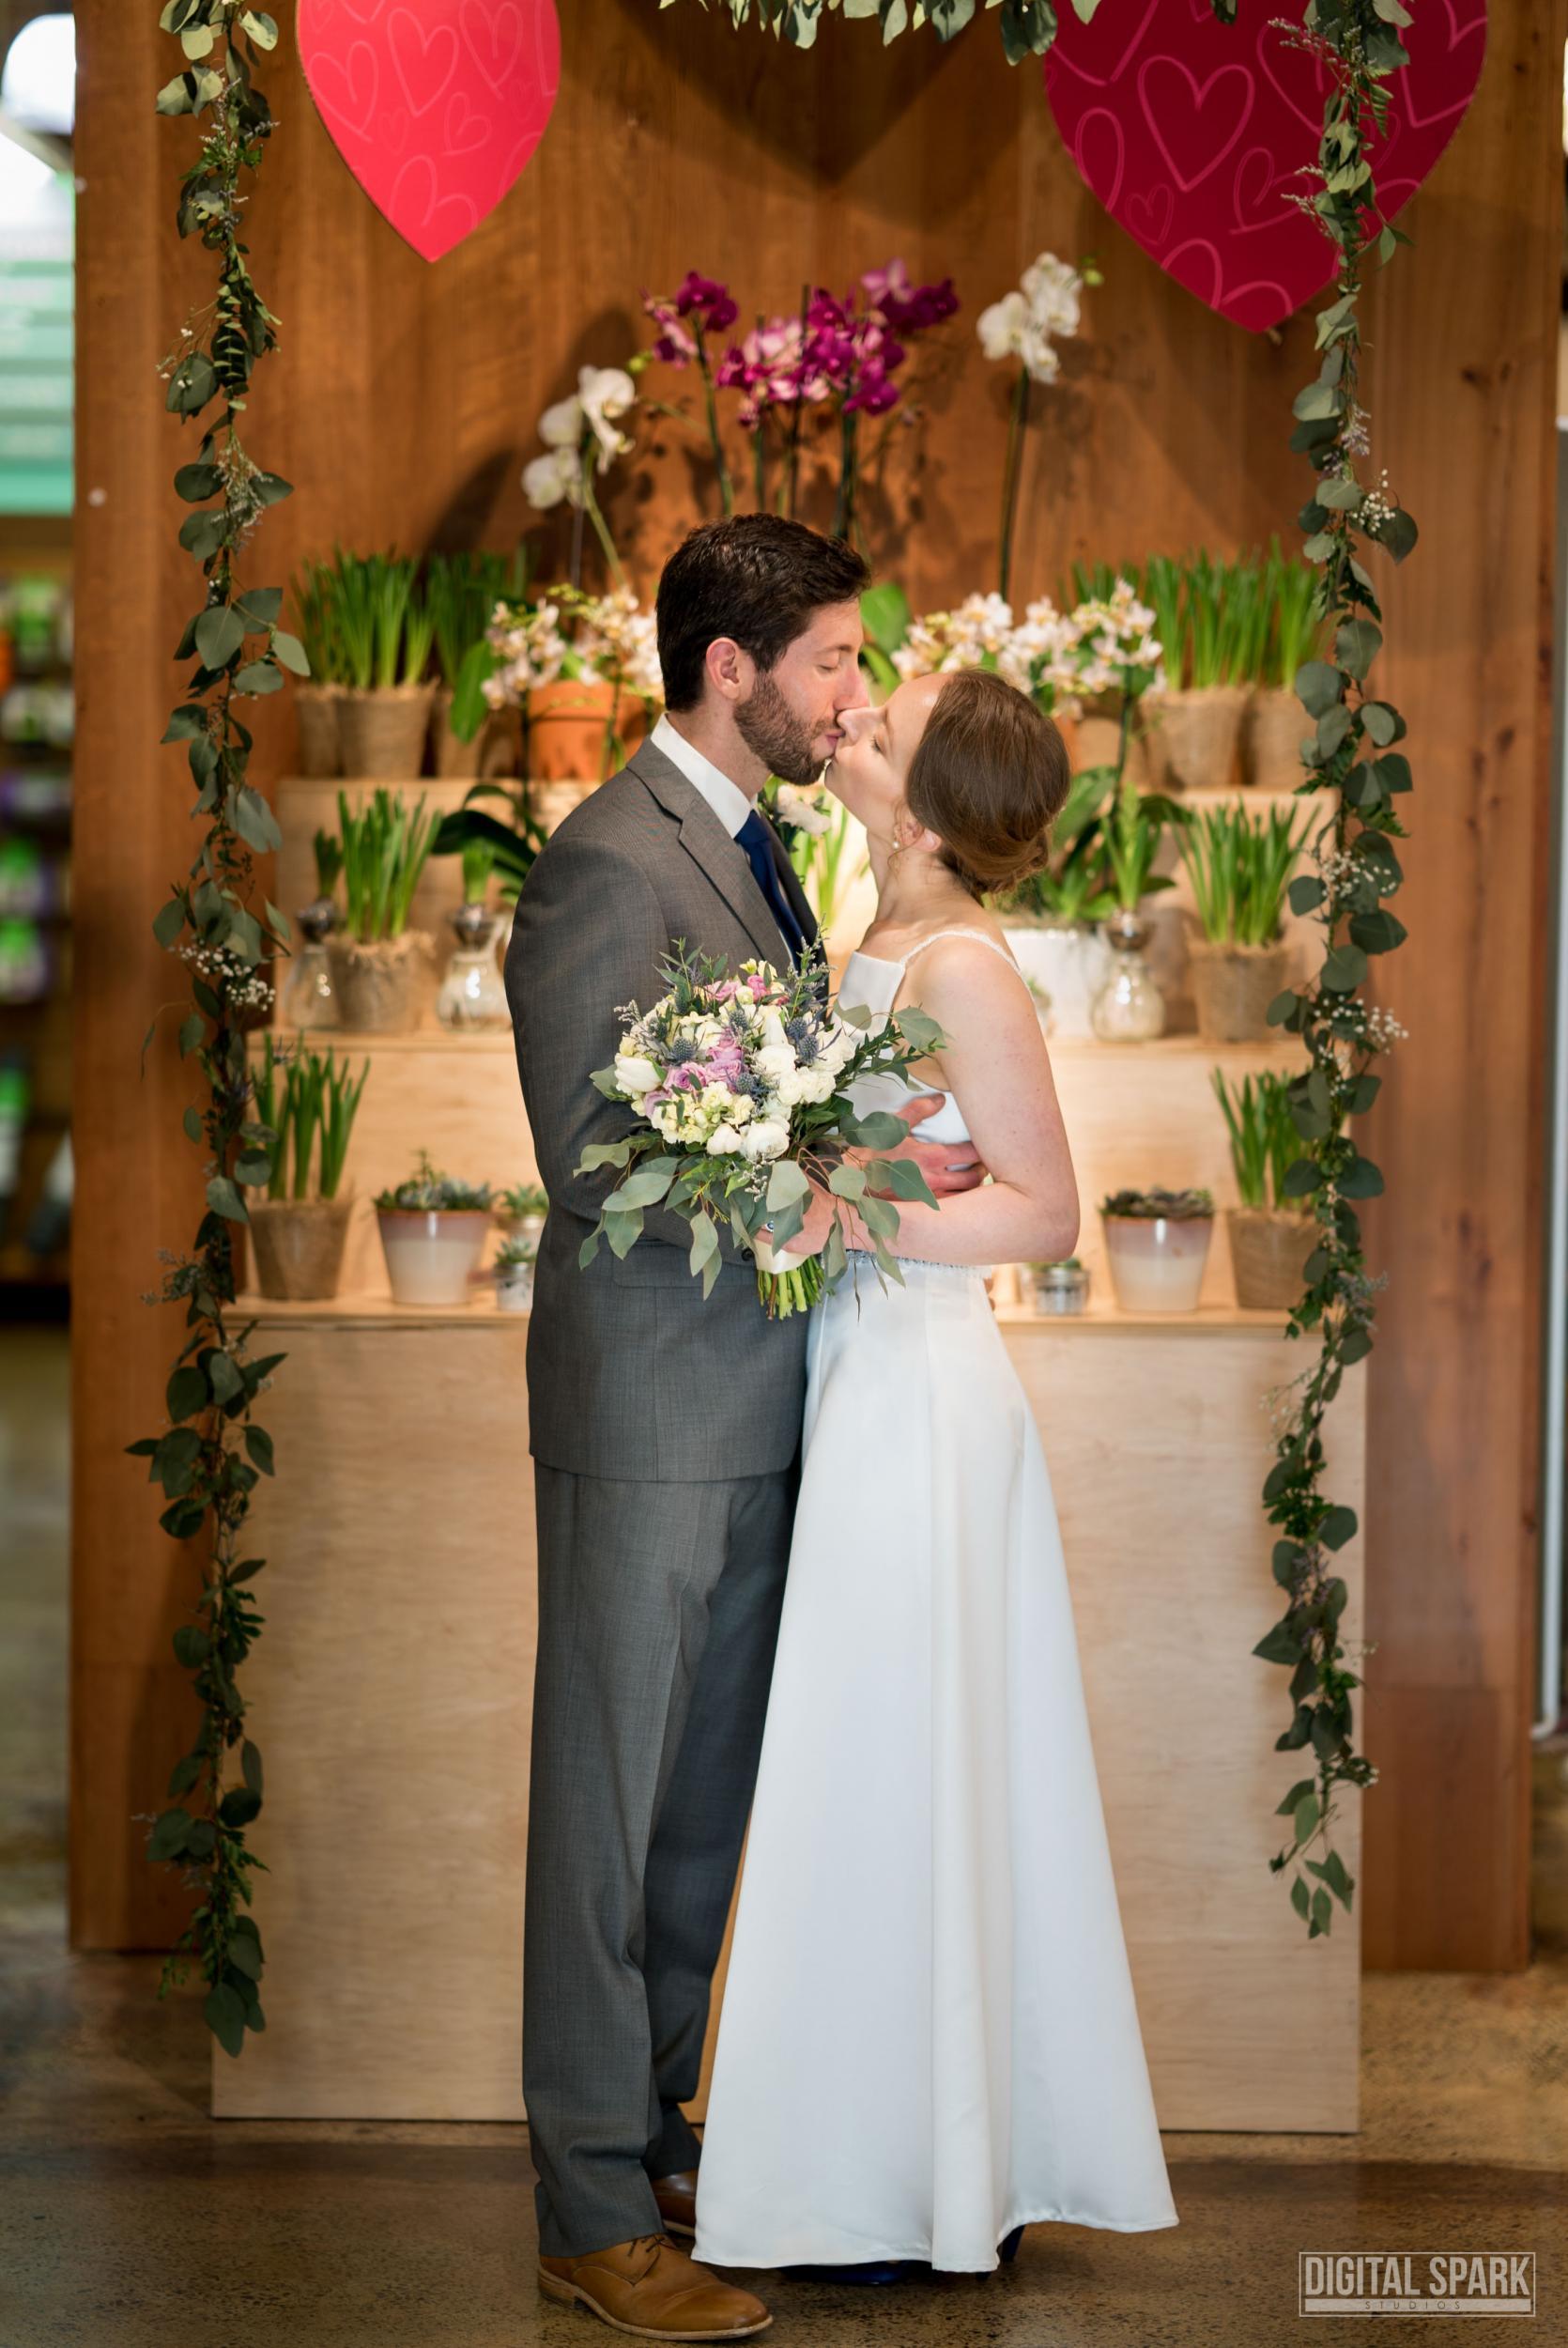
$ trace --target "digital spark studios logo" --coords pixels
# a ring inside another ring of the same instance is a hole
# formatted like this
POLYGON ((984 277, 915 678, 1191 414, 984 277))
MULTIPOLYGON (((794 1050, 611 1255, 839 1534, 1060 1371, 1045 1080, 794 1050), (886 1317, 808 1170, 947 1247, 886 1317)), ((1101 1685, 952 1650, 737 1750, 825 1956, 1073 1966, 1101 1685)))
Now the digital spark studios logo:
POLYGON ((1534 2317, 1535 2311, 1535 2253, 1299 2253, 1299 2314, 1302 2316, 1379 2316, 1534 2317))

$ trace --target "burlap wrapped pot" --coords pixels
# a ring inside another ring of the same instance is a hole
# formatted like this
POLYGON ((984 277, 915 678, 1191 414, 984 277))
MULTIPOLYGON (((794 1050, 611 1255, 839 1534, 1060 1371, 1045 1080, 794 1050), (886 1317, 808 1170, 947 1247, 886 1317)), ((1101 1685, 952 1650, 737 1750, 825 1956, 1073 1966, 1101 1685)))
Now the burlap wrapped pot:
POLYGON ((340 733, 341 688, 332 684, 304 682, 296 686, 294 699, 298 734, 298 770, 300 778, 314 780, 333 779, 342 773, 340 733))
POLYGON ((268 1299, 296 1301, 330 1298, 337 1294, 353 1198, 346 1194, 335 1197, 306 1200, 252 1200, 249 1204, 252 1261, 259 1293, 268 1299))
POLYGON ((1189 789, 1229 787, 1233 780, 1241 719, 1248 697, 1246 687, 1223 686, 1170 692, 1148 703, 1151 731, 1148 738, 1150 765, 1158 788, 1177 792, 1189 789))
POLYGON ((1312 731, 1311 721, 1294 692, 1277 688, 1261 688, 1254 691, 1247 709, 1243 736, 1244 781, 1260 790, 1280 793, 1293 792, 1306 778, 1299 749, 1302 738, 1312 731))
POLYGON ((339 1003, 342 1027, 362 1033, 407 1032, 419 1025, 432 941, 427 933, 410 930, 394 938, 366 942, 333 934, 327 942, 333 990, 339 1003))
POLYGON ((1200 1036, 1207 1042, 1221 1043, 1268 1041, 1273 1032, 1266 1019, 1269 1004, 1286 986, 1289 953, 1283 939, 1260 946, 1212 941, 1197 936, 1189 939, 1189 975, 1200 1036))
POLYGON ((340 727, 343 771, 349 778, 383 780, 418 779, 422 771, 434 687, 424 684, 362 690, 345 687, 340 703, 340 727))
POLYGON ((1304 1264, 1316 1242, 1317 1228, 1314 1217, 1293 1212, 1230 1207, 1226 1213, 1237 1303, 1242 1309, 1287 1311, 1297 1303, 1304 1289, 1304 1264))
POLYGON ((451 717, 453 696, 451 690, 443 687, 436 690, 431 704, 430 729, 436 776, 450 780, 478 779, 481 772, 481 760, 486 728, 482 724, 471 740, 465 741, 452 730, 451 717))

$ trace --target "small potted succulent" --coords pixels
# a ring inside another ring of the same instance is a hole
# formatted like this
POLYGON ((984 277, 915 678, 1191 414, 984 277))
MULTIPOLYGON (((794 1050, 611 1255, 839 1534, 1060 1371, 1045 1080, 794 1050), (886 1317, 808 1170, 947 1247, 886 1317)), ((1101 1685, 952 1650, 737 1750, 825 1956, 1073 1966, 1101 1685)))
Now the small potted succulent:
POLYGON ((505 1191, 498 1203, 497 1218, 509 1236, 529 1243, 536 1251, 548 1210, 548 1197, 543 1188, 533 1184, 518 1184, 505 1191))
POLYGON ((252 1081, 257 1120, 275 1135, 268 1196, 248 1201, 253 1264, 259 1292, 271 1300, 328 1299, 337 1292, 353 1198, 341 1182, 356 1112, 369 1072, 368 1059, 357 1079, 328 1051, 322 1055, 304 1043, 292 1051, 276 1049, 269 1031, 252 1081))
POLYGON ((416 1026, 420 1015, 420 981, 432 942, 426 933, 407 927, 414 893, 431 848, 438 818, 426 815, 424 793, 410 811, 400 795, 379 786, 361 813, 353 814, 342 788, 337 793, 346 912, 344 926, 328 939, 332 982, 344 1028, 363 1032, 400 1032, 416 1026))
POLYGON ((415 1175, 378 1194, 375 1203, 394 1302, 404 1305, 449 1305, 466 1303, 492 1222, 494 1196, 488 1184, 469 1184, 437 1171, 426 1152, 420 1151, 415 1175))
POLYGON ((1090 1290, 1090 1271, 1077 1256, 1031 1265, 1035 1313, 1047 1317, 1083 1314, 1087 1308, 1090 1290))
POLYGON ((498 1251, 493 1264, 498 1308, 506 1312, 527 1312, 532 1305, 534 1271, 537 1256, 537 1241, 519 1232, 504 1241, 498 1251))
POLYGON ((1193 892, 1198 932, 1188 939, 1189 965, 1200 1036, 1212 1043, 1257 1042, 1268 1039, 1268 1009, 1285 984, 1290 951, 1283 935, 1283 918, 1289 879, 1313 821, 1309 811, 1297 825, 1291 811, 1272 809, 1264 816, 1238 805, 1209 810, 1182 828, 1178 846, 1193 892))
POLYGON ((1273 1071, 1244 1076, 1233 1093, 1221 1068, 1211 1072, 1213 1085, 1229 1130, 1232 1159, 1240 1202, 1225 1211, 1237 1305, 1248 1309, 1288 1311, 1298 1303, 1305 1284, 1304 1266, 1316 1243, 1316 1222, 1307 1201, 1290 1198, 1284 1186, 1288 1167, 1304 1153, 1290 1109, 1290 1079, 1273 1071))
POLYGON ((1118 1306, 1124 1311, 1141 1313, 1185 1313, 1196 1309, 1211 1240, 1215 1210, 1212 1196, 1206 1188, 1175 1192, 1158 1187, 1145 1190, 1128 1189, 1108 1195, 1099 1207, 1112 1280, 1118 1306))

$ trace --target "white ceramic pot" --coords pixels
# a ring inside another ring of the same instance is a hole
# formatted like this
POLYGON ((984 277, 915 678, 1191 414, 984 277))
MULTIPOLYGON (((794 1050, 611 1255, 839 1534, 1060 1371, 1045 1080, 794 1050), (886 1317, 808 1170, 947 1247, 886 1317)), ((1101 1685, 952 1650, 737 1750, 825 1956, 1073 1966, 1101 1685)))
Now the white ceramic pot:
POLYGON ((1111 951, 1101 934, 1088 925, 1044 922, 1006 926, 1007 943, 1034 991, 1048 998, 1047 1033, 1067 1040, 1088 1040, 1093 1034, 1090 1008, 1110 975, 1111 951))
POLYGON ((1212 1216, 1176 1218, 1101 1215, 1109 1265, 1116 1302, 1123 1311, 1144 1313, 1187 1313, 1196 1309, 1212 1235, 1212 1216))
POLYGON ((400 1305, 450 1305, 466 1304, 470 1296, 469 1274, 476 1269, 494 1219, 488 1211, 378 1210, 377 1219, 394 1302, 400 1305))

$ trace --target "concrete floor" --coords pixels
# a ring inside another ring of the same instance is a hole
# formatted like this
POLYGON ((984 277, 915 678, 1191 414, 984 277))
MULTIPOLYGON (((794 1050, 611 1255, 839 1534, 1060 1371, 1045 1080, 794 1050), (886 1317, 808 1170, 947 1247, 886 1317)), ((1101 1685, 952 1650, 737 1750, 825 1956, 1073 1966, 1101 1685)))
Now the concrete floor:
MULTIPOLYGON (((67 1393, 65 1334, 0 1329, 0 2348, 571 2348, 613 2336, 536 2297, 530 2164, 523 2131, 498 2126, 211 2122, 207 2115, 208 2041, 194 1997, 156 2002, 157 1958, 70 1954, 65 1946, 67 1393)), ((771 2338, 822 2348, 947 2342, 955 2348, 1267 2348, 1297 2337, 1298 2250, 1536 2250, 1539 2339, 1568 2340, 1568 1761, 1559 1754, 1537 1762, 1540 1957, 1525 1976, 1372 1975, 1365 1984, 1364 2127, 1356 2139, 1171 2136, 1165 2140, 1180 2226, 1142 2237, 1037 2227, 1011 2271, 861 2293, 761 2280, 776 2319, 771 2338)), ((1341 2318, 1332 2338, 1392 2345, 1407 2323, 1341 2318)), ((1281 2046, 1311 2047, 1282 2016, 1281 2046)))

